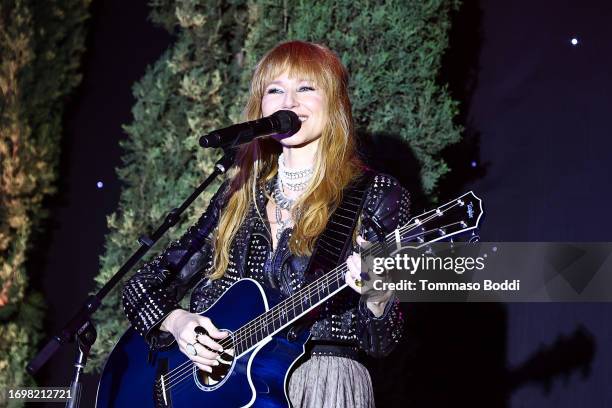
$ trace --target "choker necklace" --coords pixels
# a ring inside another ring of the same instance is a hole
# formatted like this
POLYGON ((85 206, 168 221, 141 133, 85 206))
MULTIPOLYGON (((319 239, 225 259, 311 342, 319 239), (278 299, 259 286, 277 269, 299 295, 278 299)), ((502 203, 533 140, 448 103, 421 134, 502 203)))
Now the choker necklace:
POLYGON ((312 166, 307 168, 295 169, 287 168, 284 163, 284 157, 282 153, 278 156, 278 178, 282 184, 283 187, 291 191, 304 191, 308 186, 314 173, 314 170, 312 166))
POLYGON ((283 221, 281 208, 290 212, 297 198, 291 198, 286 196, 283 190, 285 188, 291 191, 304 191, 308 186, 314 173, 314 167, 298 169, 290 169, 285 166, 282 152, 278 159, 278 172, 276 181, 272 196, 276 204, 275 212, 275 216, 278 226, 276 236, 278 241, 285 229, 289 228, 292 220, 291 216, 283 221))

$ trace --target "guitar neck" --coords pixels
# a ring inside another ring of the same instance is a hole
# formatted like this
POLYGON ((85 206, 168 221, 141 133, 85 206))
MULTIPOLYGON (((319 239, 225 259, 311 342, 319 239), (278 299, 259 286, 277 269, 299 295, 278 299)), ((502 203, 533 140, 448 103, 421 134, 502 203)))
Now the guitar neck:
MULTIPOLYGON (((483 213, 481 200, 470 191, 457 198, 433 210, 424 213, 411 219, 406 225, 400 227, 385 237, 383 245, 387 245, 385 252, 380 244, 372 245, 362 251, 362 256, 381 256, 389 250, 393 251, 408 247, 419 248, 431 243, 476 229, 483 213), (403 246, 408 243, 416 244, 403 246)), ((299 290, 270 309, 234 332, 236 355, 241 355, 256 346, 264 339, 283 329, 346 287, 345 276, 347 265, 343 263, 299 290)))
POLYGON ((347 286, 345 279, 346 265, 343 264, 310 283, 262 314, 234 332, 234 338, 239 340, 234 344, 236 355, 240 355, 248 351, 264 339, 283 329, 340 291, 347 286))
MULTIPOLYGON (((287 298, 277 304, 267 311, 234 332, 236 355, 240 356, 258 345, 261 341, 285 328, 321 304, 335 295, 347 286, 345 279, 345 274, 348 266, 344 263, 303 287, 287 298)), ((382 255, 383 251, 379 245, 373 245, 362 251, 362 256, 382 255)), ((396 240, 398 235, 394 232, 385 237, 387 242, 396 240)), ((409 231, 407 225, 404 230, 409 231)))

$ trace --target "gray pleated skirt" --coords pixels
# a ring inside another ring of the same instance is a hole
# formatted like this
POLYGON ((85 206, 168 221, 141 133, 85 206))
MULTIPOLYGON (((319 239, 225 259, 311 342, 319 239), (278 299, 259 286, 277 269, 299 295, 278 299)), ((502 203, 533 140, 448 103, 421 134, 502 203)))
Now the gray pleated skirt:
POLYGON ((358 362, 349 358, 330 356, 319 356, 315 355, 298 367, 292 374, 289 380, 289 398, 294 408, 341 408, 345 407, 366 408, 375 408, 371 378, 366 368, 358 362))

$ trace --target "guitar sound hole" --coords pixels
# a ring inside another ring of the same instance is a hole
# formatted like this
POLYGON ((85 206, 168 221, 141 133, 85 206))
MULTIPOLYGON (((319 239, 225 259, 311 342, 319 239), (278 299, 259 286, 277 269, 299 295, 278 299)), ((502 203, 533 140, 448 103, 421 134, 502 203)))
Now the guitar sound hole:
POLYGON ((233 336, 230 341, 228 349, 218 355, 217 360, 220 364, 212 367, 212 373, 201 370, 196 366, 194 366, 194 371, 199 387, 206 390, 213 390, 222 384, 231 371, 234 365, 234 359, 233 336))
POLYGON ((221 364, 212 367, 212 374, 197 368, 197 376, 201 383, 207 386, 213 386, 217 384, 223 380, 227 375, 231 369, 234 358, 233 354, 233 350, 228 350, 228 352, 224 352, 220 354, 217 360, 221 364))

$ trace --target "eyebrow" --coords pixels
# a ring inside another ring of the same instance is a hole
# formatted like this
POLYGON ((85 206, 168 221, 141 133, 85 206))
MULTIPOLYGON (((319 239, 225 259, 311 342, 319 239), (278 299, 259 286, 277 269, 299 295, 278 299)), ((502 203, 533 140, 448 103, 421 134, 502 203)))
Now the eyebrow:
MULTIPOLYGON (((314 82, 313 80, 304 78, 301 78, 297 81, 300 82, 314 82)), ((268 83, 268 85, 277 84, 281 84, 284 82, 280 81, 275 80, 277 81, 272 81, 268 83)))

